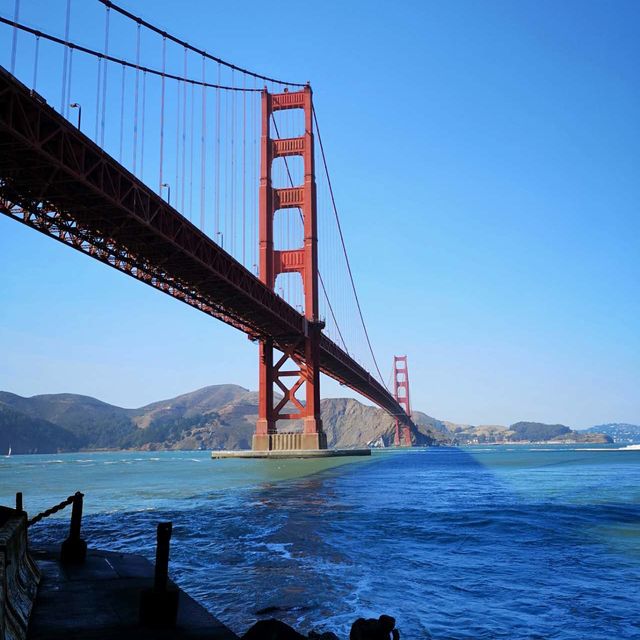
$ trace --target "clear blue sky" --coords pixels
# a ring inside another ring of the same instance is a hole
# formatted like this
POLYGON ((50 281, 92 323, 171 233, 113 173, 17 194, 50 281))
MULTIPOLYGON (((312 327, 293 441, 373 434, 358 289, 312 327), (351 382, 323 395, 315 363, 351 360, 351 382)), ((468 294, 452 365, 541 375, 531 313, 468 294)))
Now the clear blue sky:
MULTIPOLYGON (((212 3, 204 0, 143 2, 121 1, 136 13, 233 62, 268 73, 312 82, 351 258, 375 349, 387 376, 394 353, 408 353, 414 408, 457 422, 506 424, 525 418, 582 427, 605 421, 640 421, 640 4, 634 1, 336 2, 212 3)), ((232 382, 257 388, 256 348, 244 336, 218 322, 6 218, 0 218, 0 388, 24 395, 67 391, 91 395, 122 406, 137 406, 212 383, 232 382)), ((0 0, 0 14, 13 15, 13 0, 0 0)), ((324 396, 344 395, 345 390, 327 382, 324 396)), ((6 39, 0 64, 8 65, 6 39)), ((61 24, 43 26, 62 34, 61 24)))

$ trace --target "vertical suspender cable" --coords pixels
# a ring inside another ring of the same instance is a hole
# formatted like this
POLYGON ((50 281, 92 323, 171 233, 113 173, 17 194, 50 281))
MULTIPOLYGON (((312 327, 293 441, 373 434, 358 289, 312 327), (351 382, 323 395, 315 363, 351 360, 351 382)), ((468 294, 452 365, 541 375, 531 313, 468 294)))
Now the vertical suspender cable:
POLYGON ((34 68, 32 88, 35 91, 37 87, 37 79, 39 59, 39 54, 40 36, 36 36, 35 54, 34 59, 34 68))
MULTIPOLYGON (((104 148, 105 123, 107 88, 108 66, 108 62, 106 57, 103 62, 103 82, 102 103, 101 126, 101 139, 100 146, 104 148)), ((110 8, 106 7, 105 28, 105 39, 104 52, 108 56, 109 30, 110 8)))
POLYGON ((228 235, 229 199, 229 158, 230 156, 228 147, 229 137, 228 125, 229 121, 229 95, 227 91, 223 94, 224 102, 224 121, 222 129, 224 133, 223 161, 222 166, 224 175, 222 179, 224 191, 224 199, 222 203, 222 213, 223 219, 221 233, 228 235))
MULTIPOLYGON (((67 94, 67 72, 69 49, 65 45, 64 50, 62 78, 61 102, 60 113, 67 118, 68 113, 67 94)), ((69 40, 70 22, 71 0, 67 0, 66 9, 65 33, 64 38, 67 43, 69 40)))
MULTIPOLYGON (((14 26, 12 42, 11 57, 11 65, 10 69, 12 75, 15 75, 15 71, 17 51, 17 44, 18 30, 17 26, 14 26)), ((20 4, 20 0, 15 0, 14 11, 14 23, 18 23, 19 19, 20 4)))
POLYGON ((147 72, 143 70, 142 95, 142 106, 141 117, 142 121, 141 130, 141 138, 140 161, 140 179, 144 181, 144 157, 145 140, 146 118, 146 82, 147 72))
POLYGON ((190 192, 189 199, 189 218, 193 223, 193 180, 194 158, 194 134, 195 112, 195 85, 191 84, 191 102, 190 125, 190 168, 189 191, 190 192))
POLYGON ((123 153, 124 131, 124 117, 125 95, 125 73, 126 67, 122 65, 121 92, 120 126, 119 154, 119 161, 122 165, 123 153))
POLYGON ((216 185, 216 175, 218 160, 216 151, 217 145, 217 132, 215 123, 219 106, 219 90, 217 87, 215 93, 212 98, 212 112, 211 117, 212 121, 211 130, 211 171, 210 175, 211 193, 211 217, 212 221, 211 228, 211 237, 215 239, 219 230, 218 225, 218 213, 216 209, 217 186, 216 185))
POLYGON ((243 131, 242 138, 242 264, 246 266, 246 94, 246 76, 243 76, 243 103, 243 122, 242 127, 243 131))
MULTIPOLYGON (((181 193, 181 213, 185 216, 185 189, 186 167, 186 121, 187 99, 187 93, 188 85, 184 83, 183 90, 182 123, 182 161, 181 172, 182 176, 181 193)), ((187 78, 187 47, 184 48, 183 72, 183 76, 187 78)))
POLYGON ((164 142, 164 128, 165 106, 165 91, 166 55, 166 37, 163 37, 162 52, 162 70, 161 83, 160 126, 160 145, 159 168, 159 186, 158 193, 162 194, 163 176, 164 142))
MULTIPOLYGON (((220 148, 221 122, 221 96, 220 89, 216 87, 216 142, 215 161, 216 165, 215 186, 215 229, 216 237, 220 230, 220 163, 221 159, 220 148)), ((221 66, 218 62, 217 85, 221 85, 221 66)))
MULTIPOLYGON (((286 249, 292 249, 291 234, 291 226, 293 218, 291 211, 287 210, 285 211, 286 219, 285 217, 286 225, 286 249)), ((288 110, 284 113, 288 115, 288 121, 285 133, 285 137, 290 138, 294 137, 291 125, 293 118, 294 110, 288 110)), ((288 273, 286 278, 287 292, 287 299, 292 305, 294 302, 291 297, 291 289, 292 275, 288 273)))
POLYGON ((201 194, 200 213, 200 229, 204 232, 205 224, 205 198, 206 160, 206 88, 204 84, 206 81, 205 56, 202 56, 202 114, 201 137, 201 171, 200 190, 201 194))
POLYGON ((136 70, 134 96, 134 116, 133 139, 133 173, 136 174, 137 162, 137 152, 138 130, 139 89, 139 77, 140 55, 140 44, 141 26, 138 22, 136 33, 136 70))
POLYGON ((180 134, 181 112, 182 105, 181 98, 181 93, 183 86, 186 92, 186 85, 178 79, 177 83, 176 120, 175 147, 173 154, 175 161, 175 178, 174 187, 175 191, 174 200, 174 208, 179 209, 179 204, 178 206, 180 191, 180 134))
MULTIPOLYGON (((257 171, 257 126, 256 121, 257 103, 256 92, 252 96, 252 136, 253 140, 252 161, 252 177, 251 181, 252 195, 252 264, 256 265, 254 271, 255 275, 258 276, 257 262, 258 264, 258 244, 257 235, 258 213, 258 190, 257 186, 258 182, 257 171)), ((254 77, 254 89, 257 89, 257 81, 254 77)))
POLYGON ((95 142, 98 143, 99 129, 100 98, 101 92, 102 66, 102 58, 98 58, 98 67, 96 76, 97 78, 96 103, 95 108, 95 142))
POLYGON ((68 77, 67 84, 67 92, 65 104, 66 112, 66 117, 68 118, 70 113, 69 108, 70 108, 71 98, 72 75, 74 54, 74 49, 72 48, 69 53, 68 77))
MULTIPOLYGON (((106 57, 103 62, 103 81, 102 104, 101 127, 101 137, 100 146, 104 148, 105 125, 107 90, 108 70, 108 62, 106 57)), ((105 28, 105 40, 104 51, 105 55, 108 55, 109 35, 109 28, 110 8, 106 7, 105 28)))
MULTIPOLYGON (((236 233, 235 226, 235 189, 236 169, 235 146, 236 110, 236 91, 232 91, 231 136, 231 227, 230 240, 227 251, 233 255, 234 242, 236 233)), ((235 70, 232 69, 232 87, 235 87, 235 70)))

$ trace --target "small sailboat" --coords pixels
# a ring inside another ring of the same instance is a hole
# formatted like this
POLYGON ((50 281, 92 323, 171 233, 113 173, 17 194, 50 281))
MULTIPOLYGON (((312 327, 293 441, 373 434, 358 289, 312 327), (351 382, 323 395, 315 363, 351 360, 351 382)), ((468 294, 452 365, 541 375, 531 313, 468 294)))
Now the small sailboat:
POLYGON ((11 452, 12 452, 11 446, 9 446, 8 453, 6 455, 7 458, 11 456, 11 452))

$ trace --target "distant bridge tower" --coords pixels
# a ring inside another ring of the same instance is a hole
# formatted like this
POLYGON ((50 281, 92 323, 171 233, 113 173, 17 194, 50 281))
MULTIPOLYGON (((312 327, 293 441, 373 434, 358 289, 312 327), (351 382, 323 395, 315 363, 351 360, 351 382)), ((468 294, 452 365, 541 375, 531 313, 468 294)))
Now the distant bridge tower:
POLYGON ((260 342, 259 411, 253 443, 253 450, 308 449, 327 449, 327 442, 320 416, 320 382, 319 351, 320 337, 323 324, 319 319, 318 284, 317 213, 314 157, 313 114, 311 86, 307 86, 301 91, 272 94, 265 89, 262 94, 261 166, 259 196, 259 278, 269 288, 274 291, 277 274, 295 272, 301 275, 304 294, 305 336, 298 342, 292 343, 285 348, 282 357, 274 364, 274 342, 270 339, 260 342), (286 208, 298 208, 302 214, 304 231, 304 245, 296 249, 274 250, 274 219, 278 211, 286 208), (302 109, 304 113, 305 133, 300 138, 272 139, 270 135, 270 123, 274 112, 288 109, 302 109), (302 185, 275 189, 272 184, 272 164, 274 159, 301 155, 304 166, 304 181, 302 185), (277 420, 302 419, 303 433, 277 433, 277 420), (283 398, 274 407, 274 384, 283 394, 283 398), (295 395, 304 384, 306 396, 304 405, 295 395), (291 405, 294 413, 284 413, 291 405))
MULTIPOLYGON (((403 356, 394 356, 394 396, 396 400, 406 412, 407 416, 411 417, 409 386, 409 376, 408 372, 407 355, 403 356)), ((412 446, 410 429, 407 424, 403 424, 402 429, 402 436, 405 446, 412 446)), ((400 427, 400 420, 396 416, 395 427, 395 431, 394 446, 401 446, 400 427)))

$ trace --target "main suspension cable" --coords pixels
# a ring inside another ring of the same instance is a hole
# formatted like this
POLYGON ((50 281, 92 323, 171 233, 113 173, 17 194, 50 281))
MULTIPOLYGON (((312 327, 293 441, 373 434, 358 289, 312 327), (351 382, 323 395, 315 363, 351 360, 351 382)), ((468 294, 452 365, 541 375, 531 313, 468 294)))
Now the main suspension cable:
POLYGON ((109 61, 151 74, 169 79, 182 81, 194 85, 222 89, 228 91, 235 91, 260 92, 262 89, 236 87, 206 83, 190 78, 182 78, 181 76, 166 72, 162 72, 152 68, 141 66, 123 59, 115 57, 106 53, 85 47, 74 42, 68 41, 39 30, 32 28, 13 20, 0 16, 0 23, 5 24, 16 29, 29 33, 39 38, 43 38, 47 40, 87 54, 97 58, 105 62, 109 61))
POLYGON ((388 391, 376 359, 365 322, 362 310, 356 288, 348 256, 334 195, 323 145, 315 109, 312 107, 314 121, 317 133, 326 177, 333 209, 339 233, 340 240, 345 258, 349 276, 357 307, 359 315, 370 352, 380 380, 388 391))
POLYGON ((294 86, 301 87, 306 86, 306 83, 295 83, 280 80, 256 73, 225 61, 174 36, 146 21, 140 17, 133 14, 109 0, 97 0, 108 8, 112 8, 113 10, 171 41, 196 53, 208 59, 225 66, 231 69, 256 78, 286 86, 294 86))

